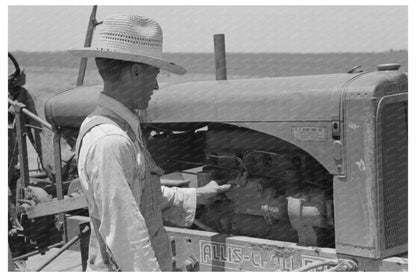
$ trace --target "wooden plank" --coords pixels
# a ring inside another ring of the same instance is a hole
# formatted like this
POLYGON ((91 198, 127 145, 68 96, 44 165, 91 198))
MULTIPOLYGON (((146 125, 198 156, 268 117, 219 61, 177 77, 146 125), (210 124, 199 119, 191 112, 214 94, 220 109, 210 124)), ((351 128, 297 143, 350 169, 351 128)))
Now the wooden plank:
POLYGON ((72 197, 61 200, 53 200, 49 202, 42 203, 32 207, 28 208, 26 211, 28 218, 35 218, 43 216, 50 215, 67 212, 73 210, 79 209, 87 207, 87 203, 85 198, 82 194, 82 196, 72 197))

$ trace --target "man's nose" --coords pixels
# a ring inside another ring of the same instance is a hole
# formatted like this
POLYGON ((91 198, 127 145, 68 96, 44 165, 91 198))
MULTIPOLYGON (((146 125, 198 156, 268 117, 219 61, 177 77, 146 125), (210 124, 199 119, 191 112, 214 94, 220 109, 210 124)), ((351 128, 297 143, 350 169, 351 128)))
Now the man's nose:
POLYGON ((156 78, 154 84, 154 90, 158 90, 159 88, 158 82, 156 78))

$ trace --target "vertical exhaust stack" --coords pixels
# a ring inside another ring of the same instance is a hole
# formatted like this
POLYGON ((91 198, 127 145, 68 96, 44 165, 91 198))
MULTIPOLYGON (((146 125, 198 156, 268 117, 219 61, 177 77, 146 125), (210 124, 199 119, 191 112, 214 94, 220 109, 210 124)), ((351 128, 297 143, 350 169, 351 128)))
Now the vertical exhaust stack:
POLYGON ((224 34, 215 34, 214 37, 214 46, 215 58, 215 62, 216 80, 227 80, 226 62, 225 45, 225 41, 224 34))

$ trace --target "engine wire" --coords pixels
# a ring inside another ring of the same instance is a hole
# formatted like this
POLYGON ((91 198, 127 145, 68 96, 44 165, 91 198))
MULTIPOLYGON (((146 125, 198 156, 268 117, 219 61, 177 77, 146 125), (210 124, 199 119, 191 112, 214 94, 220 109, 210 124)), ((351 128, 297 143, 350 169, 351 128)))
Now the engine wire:
POLYGON ((238 161, 241 167, 243 167, 244 171, 248 172, 248 170, 246 166, 244 164, 243 160, 235 155, 229 155, 231 156, 224 155, 220 156, 222 155, 209 155, 209 157, 218 158, 230 158, 234 159, 238 161))

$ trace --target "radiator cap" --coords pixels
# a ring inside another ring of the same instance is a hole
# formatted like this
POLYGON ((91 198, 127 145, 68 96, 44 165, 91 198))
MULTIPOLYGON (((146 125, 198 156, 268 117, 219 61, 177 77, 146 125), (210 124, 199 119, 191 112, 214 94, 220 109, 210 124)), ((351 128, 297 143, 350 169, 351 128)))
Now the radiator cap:
POLYGON ((397 63, 391 63, 387 64, 383 64, 377 65, 377 67, 378 71, 382 71, 397 70, 399 69, 401 65, 397 63))

